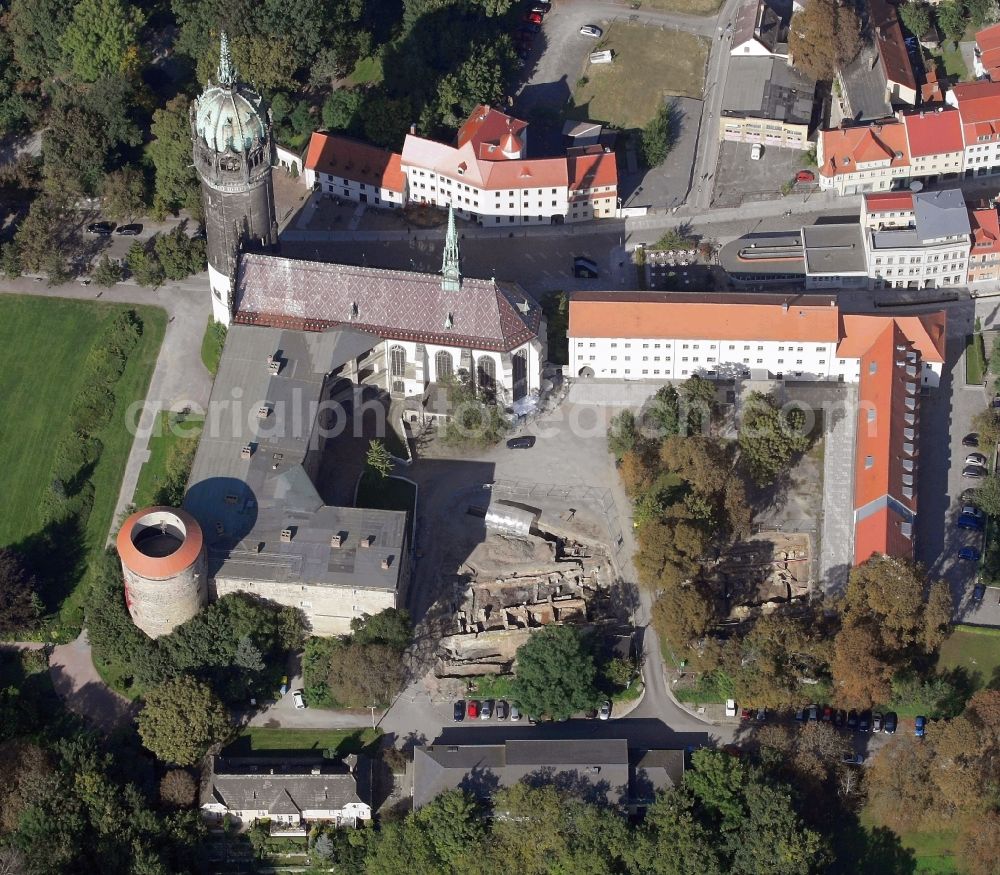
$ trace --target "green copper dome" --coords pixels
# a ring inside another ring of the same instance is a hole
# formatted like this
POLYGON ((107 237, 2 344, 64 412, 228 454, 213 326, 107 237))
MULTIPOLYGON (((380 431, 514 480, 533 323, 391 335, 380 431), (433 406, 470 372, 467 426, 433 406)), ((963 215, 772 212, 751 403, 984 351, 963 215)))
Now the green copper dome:
POLYGON ((217 74, 217 83, 210 83, 197 101, 195 117, 196 134, 211 148, 218 153, 230 150, 236 152, 248 152, 266 139, 263 103, 260 97, 248 89, 239 87, 236 80, 236 73, 230 55, 227 36, 223 33, 221 39, 220 63, 217 74))

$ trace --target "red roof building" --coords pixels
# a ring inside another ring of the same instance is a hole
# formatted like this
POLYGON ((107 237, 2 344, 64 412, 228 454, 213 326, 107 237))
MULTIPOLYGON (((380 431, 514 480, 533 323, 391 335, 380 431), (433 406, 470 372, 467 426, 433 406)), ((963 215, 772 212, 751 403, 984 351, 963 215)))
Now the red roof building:
POLYGON ((1000 277, 1000 224, 996 207, 990 207, 970 210, 970 223, 972 230, 972 244, 969 258, 968 279, 970 283, 987 282, 996 282, 1000 277))
POLYGON ((308 188, 316 188, 332 196, 393 208, 402 206, 406 200, 406 178, 401 169, 400 155, 350 138, 318 131, 312 134, 304 163, 305 181, 308 188))
POLYGON ((970 83, 961 83, 954 86, 948 97, 949 102, 957 106, 962 124, 965 147, 965 171, 984 175, 1000 161, 1000 82, 977 81, 970 83))
POLYGON ((964 147, 961 119, 957 109, 942 107, 934 111, 922 111, 900 115, 906 134, 911 166, 911 175, 918 176, 957 174, 962 170, 964 147))
POLYGON ((977 76, 986 76, 995 81, 1000 80, 1000 24, 994 24, 977 32, 975 40, 976 45, 974 57, 975 72, 977 76))
POLYGON ((504 114, 486 105, 478 105, 458 131, 457 144, 459 148, 470 142, 478 159, 492 161, 522 158, 527 132, 527 123, 504 114))
POLYGON ((905 126, 895 120, 884 123, 820 131, 817 143, 817 154, 821 189, 835 189, 843 195, 867 191, 889 190, 893 178, 906 178, 911 168, 905 126))

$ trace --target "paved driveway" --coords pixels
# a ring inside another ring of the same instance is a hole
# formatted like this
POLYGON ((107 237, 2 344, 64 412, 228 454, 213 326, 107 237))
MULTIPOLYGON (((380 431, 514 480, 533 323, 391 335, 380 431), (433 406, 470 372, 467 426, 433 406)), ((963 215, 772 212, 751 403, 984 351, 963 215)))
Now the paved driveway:
POLYGON ((967 608, 975 571, 975 563, 957 559, 959 547, 979 542, 976 533, 956 528, 955 522, 960 511, 961 492, 976 483, 960 476, 969 449, 962 446, 962 438, 969 432, 972 417, 985 406, 986 400, 982 389, 965 387, 964 350, 965 335, 972 329, 973 307, 972 302, 963 302, 949 308, 947 361, 939 388, 922 395, 920 416, 920 466, 917 529, 917 559, 926 565, 932 575, 942 577, 950 583, 960 618, 967 608))

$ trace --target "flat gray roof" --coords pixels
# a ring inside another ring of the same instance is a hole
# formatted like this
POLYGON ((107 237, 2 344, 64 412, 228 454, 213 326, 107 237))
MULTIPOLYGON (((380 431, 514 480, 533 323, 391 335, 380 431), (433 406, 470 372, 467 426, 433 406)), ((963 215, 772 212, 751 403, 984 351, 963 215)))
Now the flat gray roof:
POLYGON ((916 228, 918 234, 923 241, 952 236, 969 235, 971 231, 969 216, 962 191, 958 188, 926 192, 918 192, 913 195, 916 228))
POLYGON ((376 336, 348 329, 313 332, 235 325, 230 328, 211 396, 205 425, 195 458, 184 503, 203 528, 211 577, 396 589, 406 535, 406 512, 326 506, 303 465, 311 449, 320 449, 312 433, 327 376, 381 342, 376 336), (268 355, 282 363, 277 375, 268 370, 268 355), (332 535, 341 534, 342 544, 338 549, 331 546, 332 535), (370 547, 360 547, 360 540, 375 537, 370 547), (241 455, 245 445, 253 449, 249 460, 241 455), (291 540, 282 541, 282 530, 291 530, 291 540), (257 416, 262 406, 268 410, 267 418, 257 416), (382 559, 389 561, 389 569, 381 569, 382 559))
POLYGON ((746 57, 736 56, 731 59, 723 102, 723 115, 744 116, 779 120, 796 124, 808 124, 811 118, 815 91, 815 83, 796 71, 783 60, 767 57, 746 57))
POLYGON ((854 273, 868 274, 860 223, 806 226, 802 228, 802 238, 805 252, 806 270, 807 275, 849 274, 854 273))

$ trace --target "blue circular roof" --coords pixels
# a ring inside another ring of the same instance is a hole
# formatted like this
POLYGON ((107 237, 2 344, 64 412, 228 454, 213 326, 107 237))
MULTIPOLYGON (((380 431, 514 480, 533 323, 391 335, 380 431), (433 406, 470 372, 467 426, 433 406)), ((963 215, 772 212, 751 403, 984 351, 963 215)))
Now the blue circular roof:
POLYGON ((261 98, 252 92, 232 87, 210 84, 197 101, 195 122, 197 135, 219 154, 228 150, 236 152, 248 152, 265 139, 266 131, 261 98))

